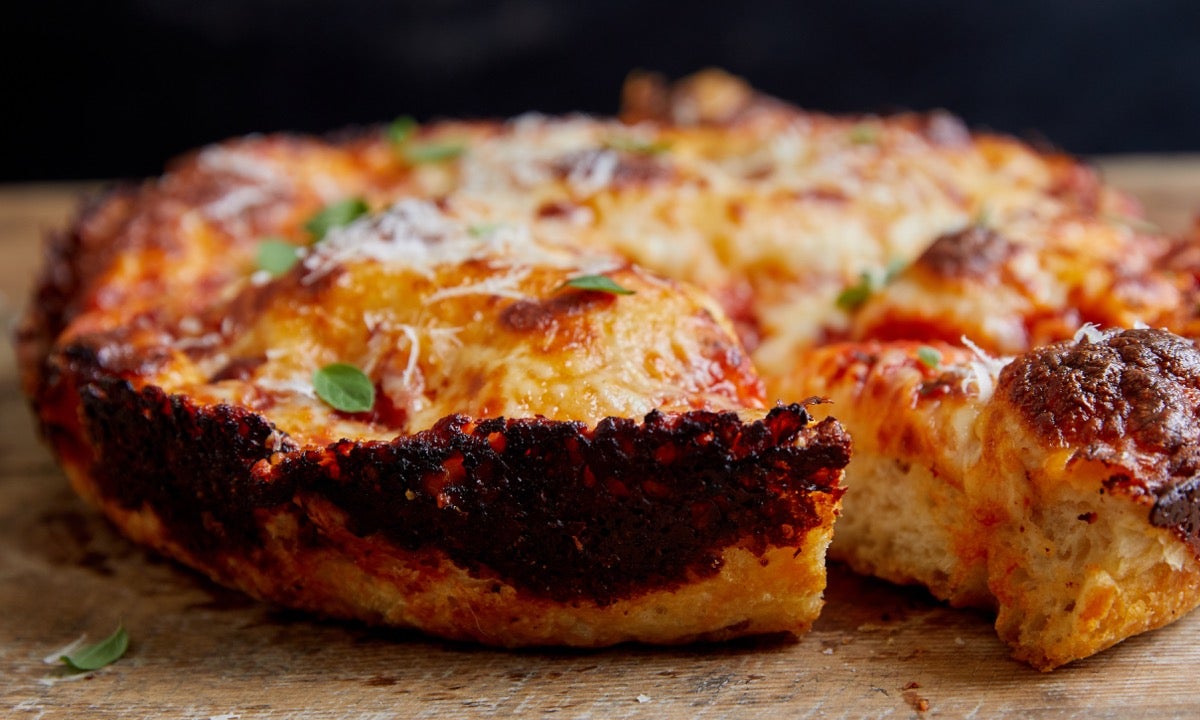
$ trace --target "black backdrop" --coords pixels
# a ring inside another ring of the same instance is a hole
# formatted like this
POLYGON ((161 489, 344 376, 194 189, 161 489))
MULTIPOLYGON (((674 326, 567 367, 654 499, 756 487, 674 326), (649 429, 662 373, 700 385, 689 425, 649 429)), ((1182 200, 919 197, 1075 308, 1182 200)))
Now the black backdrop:
POLYGON ((713 64, 739 73, 767 91, 814 109, 866 111, 947 107, 974 125, 1045 139, 1076 153, 1200 150, 1200 2, 1193 0, 1010 0, 1004 3, 939 0, 843 0, 839 2, 666 2, 662 0, 428 0, 420 3, 349 0, 19 0, 0 27, 0 62, 4 79, 0 181, 141 175, 157 172, 168 157, 190 147, 242 132, 273 130, 320 131, 408 114, 418 116, 507 116, 527 110, 613 112, 623 76, 632 68, 654 69, 676 76, 713 64))

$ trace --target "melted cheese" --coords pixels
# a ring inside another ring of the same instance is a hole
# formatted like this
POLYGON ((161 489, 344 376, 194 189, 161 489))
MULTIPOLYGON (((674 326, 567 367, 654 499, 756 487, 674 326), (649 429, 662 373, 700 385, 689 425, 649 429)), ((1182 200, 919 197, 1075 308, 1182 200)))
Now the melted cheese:
MULTIPOLYGON (((795 400, 785 389, 807 351, 833 338, 878 336, 917 318, 936 317, 938 338, 970 336, 988 351, 1010 352, 1075 331, 1082 320, 1154 322, 1179 295, 1160 285, 1129 283, 1112 299, 1117 258, 1128 268, 1151 268, 1154 245, 1103 213, 1129 210, 1118 195, 1092 187, 1080 167, 1000 137, 970 136, 949 116, 840 119, 774 107, 725 124, 689 126, 529 114, 503 124, 447 122, 421 129, 415 142, 462 142, 465 152, 444 161, 412 165, 378 134, 338 144, 300 138, 258 137, 207 148, 161 181, 126 234, 126 249, 95 284, 97 311, 78 318, 67 336, 121 329, 140 317, 168 330, 169 371, 143 378, 201 398, 241 402, 266 412, 289 432, 318 441, 342 436, 384 436, 421 429, 447 413, 537 415, 593 422, 607 415, 635 416, 661 406, 727 408, 764 403, 760 382, 724 311, 735 320, 772 399, 795 400), (984 221, 1020 249, 989 283, 964 277, 934 282, 911 267, 936 238, 984 221), (333 413, 311 392, 312 371, 335 360, 365 368, 392 409, 362 418, 333 413), (325 204, 351 197, 364 197, 374 212, 310 245, 304 223, 325 204), (298 268, 278 280, 253 267, 256 245, 266 236, 288 237, 301 248, 298 268), (564 280, 606 273, 637 293, 567 302, 564 280), (893 266, 911 266, 855 310, 838 307, 837 296, 864 273, 879 277, 893 266), (1098 276, 1080 257, 1109 263, 1098 276), (1089 317, 1069 315, 1083 297, 1089 317)), ((971 384, 985 394, 991 376, 977 368, 971 384)), ((702 118, 725 102, 691 108, 702 118)))

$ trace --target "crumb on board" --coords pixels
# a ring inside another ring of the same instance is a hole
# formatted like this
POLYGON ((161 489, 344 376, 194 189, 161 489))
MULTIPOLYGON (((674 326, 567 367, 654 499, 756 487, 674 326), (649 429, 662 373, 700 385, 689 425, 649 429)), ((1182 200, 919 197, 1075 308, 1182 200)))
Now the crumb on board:
MULTIPOLYGON (((930 706, 928 700, 917 693, 916 690, 906 685, 902 695, 905 701, 916 711, 922 713, 928 711, 930 706)), ((908 684, 919 687, 919 684, 913 683, 908 684)))

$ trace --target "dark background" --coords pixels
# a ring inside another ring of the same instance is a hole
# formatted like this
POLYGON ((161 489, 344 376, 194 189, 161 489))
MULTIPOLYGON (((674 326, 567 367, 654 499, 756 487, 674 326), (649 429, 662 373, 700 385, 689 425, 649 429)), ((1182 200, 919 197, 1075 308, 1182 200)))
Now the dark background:
POLYGON ((1005 3, 938 0, 844 0, 840 2, 666 2, 659 0, 429 0, 423 3, 350 0, 118 0, 79 2, 23 0, 0 25, 0 60, 4 81, 0 181, 156 174, 167 158, 191 147, 239 133, 274 130, 321 131, 408 114, 418 116, 508 116, 528 110, 614 112, 622 78, 632 68, 654 69, 675 77, 708 66, 722 66, 776 95, 814 109, 841 111, 949 108, 973 125, 1047 140, 1078 154, 1200 150, 1200 2, 1192 0, 1011 0, 1005 3))

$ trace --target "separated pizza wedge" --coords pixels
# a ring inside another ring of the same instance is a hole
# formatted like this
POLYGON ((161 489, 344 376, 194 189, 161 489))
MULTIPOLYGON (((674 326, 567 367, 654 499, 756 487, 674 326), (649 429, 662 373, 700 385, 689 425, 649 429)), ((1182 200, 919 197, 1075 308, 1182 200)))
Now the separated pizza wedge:
POLYGON ((43 282, 45 296, 61 298, 30 312, 23 329, 25 377, 44 430, 77 490, 132 537, 225 583, 282 605, 498 645, 551 644, 597 646, 629 641, 671 643, 808 629, 820 610, 826 553, 850 442, 834 420, 814 422, 803 404, 765 408, 760 381, 719 306, 689 286, 655 277, 620 258, 543 243, 525 226, 457 216, 432 202, 407 200, 349 222, 332 222, 315 245, 285 224, 270 245, 290 262, 254 264, 245 247, 255 240, 209 225, 190 207, 146 191, 115 197, 95 212, 122 214, 119 224, 85 218, 65 241, 81 249, 56 277, 87 279, 72 287, 43 282), (153 223, 152 238, 132 230, 153 223), (164 254, 191 262, 162 263, 164 254), (155 287, 172 288, 155 302, 155 287))
POLYGON ((903 583, 921 583, 952 604, 996 608, 999 636, 1014 648, 1014 655, 1043 671, 1085 657, 1133 635, 1169 623, 1200 603, 1200 519, 1195 477, 1200 467, 1200 353, 1193 342, 1161 330, 1088 331, 1075 340, 1049 346, 1000 362, 978 351, 939 343, 872 343, 833 345, 813 352, 791 390, 830 396, 834 412, 855 438, 855 458, 847 469, 845 515, 830 553, 858 570, 903 583))

